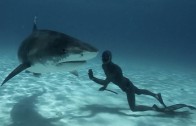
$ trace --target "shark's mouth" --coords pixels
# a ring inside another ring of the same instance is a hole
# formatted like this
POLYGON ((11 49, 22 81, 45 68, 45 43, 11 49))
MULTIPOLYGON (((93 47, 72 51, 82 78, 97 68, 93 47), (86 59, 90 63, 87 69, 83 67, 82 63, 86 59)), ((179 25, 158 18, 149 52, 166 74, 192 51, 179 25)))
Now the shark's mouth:
POLYGON ((79 60, 77 61, 66 61, 58 63, 57 66, 59 65, 68 64, 82 64, 88 62, 85 60, 80 60, 82 61, 79 60))

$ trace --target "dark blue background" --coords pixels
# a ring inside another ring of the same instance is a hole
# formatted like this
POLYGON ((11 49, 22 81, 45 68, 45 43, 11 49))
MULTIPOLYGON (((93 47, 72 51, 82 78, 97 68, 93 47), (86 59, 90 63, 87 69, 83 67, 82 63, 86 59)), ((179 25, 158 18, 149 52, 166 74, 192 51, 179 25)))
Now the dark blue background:
POLYGON ((38 27, 40 28, 56 30, 71 35, 89 43, 91 43, 101 50, 108 49, 112 50, 116 56, 120 57, 129 58, 136 57, 153 59, 162 61, 163 60, 189 63, 194 65, 196 62, 196 0, 33 0, 0 0, 0 41, 1 47, 11 48, 11 46, 17 49, 22 40, 31 32, 33 19, 35 15, 38 17, 38 27))

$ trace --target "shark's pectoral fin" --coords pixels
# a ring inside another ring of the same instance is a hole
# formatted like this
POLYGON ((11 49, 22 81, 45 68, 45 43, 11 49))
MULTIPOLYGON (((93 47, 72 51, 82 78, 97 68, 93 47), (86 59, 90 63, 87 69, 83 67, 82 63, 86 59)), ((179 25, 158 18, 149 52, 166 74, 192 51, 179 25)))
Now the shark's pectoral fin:
POLYGON ((75 71, 70 71, 71 75, 72 73, 73 75, 78 77, 79 76, 78 71, 74 70, 75 71))
POLYGON ((19 73, 28 68, 31 66, 29 63, 23 63, 25 64, 21 64, 10 73, 5 79, 2 83, 1 86, 3 85, 9 80, 19 73))

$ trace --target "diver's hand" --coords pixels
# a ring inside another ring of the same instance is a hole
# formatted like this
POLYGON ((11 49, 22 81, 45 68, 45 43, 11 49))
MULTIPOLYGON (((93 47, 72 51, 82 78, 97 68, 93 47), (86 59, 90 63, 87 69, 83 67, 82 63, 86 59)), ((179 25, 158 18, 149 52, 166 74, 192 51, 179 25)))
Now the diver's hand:
POLYGON ((99 91, 103 91, 107 88, 104 86, 100 88, 99 87, 99 91))
POLYGON ((91 81, 94 77, 92 69, 89 69, 88 74, 90 80, 91 78, 91 81))

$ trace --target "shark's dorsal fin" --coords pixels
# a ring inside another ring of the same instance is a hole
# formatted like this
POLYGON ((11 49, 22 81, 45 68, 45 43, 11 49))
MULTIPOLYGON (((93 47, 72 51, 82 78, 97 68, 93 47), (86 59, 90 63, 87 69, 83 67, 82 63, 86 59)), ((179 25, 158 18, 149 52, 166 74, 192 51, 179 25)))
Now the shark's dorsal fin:
POLYGON ((34 19, 33 30, 32 29, 33 32, 37 30, 37 17, 35 15, 34 19))
POLYGON ((9 80, 19 73, 26 69, 30 67, 30 64, 28 63, 24 63, 22 64, 21 64, 10 73, 5 79, 2 83, 1 86, 3 85, 9 80))

